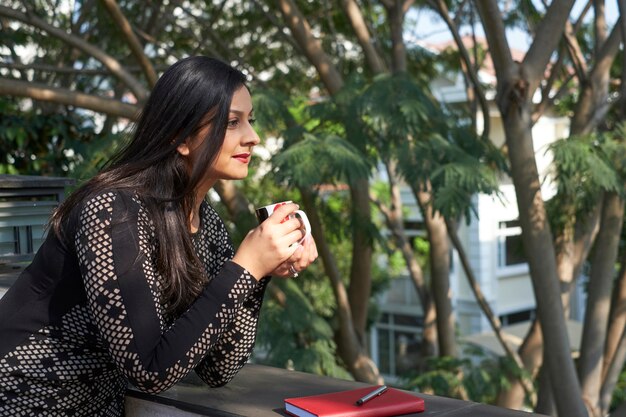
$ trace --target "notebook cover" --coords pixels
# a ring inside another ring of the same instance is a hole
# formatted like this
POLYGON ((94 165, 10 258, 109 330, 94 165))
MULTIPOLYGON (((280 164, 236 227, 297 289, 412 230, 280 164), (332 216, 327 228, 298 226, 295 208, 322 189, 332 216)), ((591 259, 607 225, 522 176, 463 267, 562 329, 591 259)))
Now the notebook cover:
POLYGON ((293 416, 302 417, 388 417, 424 411, 424 399, 394 388, 390 388, 384 393, 359 406, 355 404, 358 399, 378 388, 375 386, 318 395, 285 399, 286 412, 293 416))

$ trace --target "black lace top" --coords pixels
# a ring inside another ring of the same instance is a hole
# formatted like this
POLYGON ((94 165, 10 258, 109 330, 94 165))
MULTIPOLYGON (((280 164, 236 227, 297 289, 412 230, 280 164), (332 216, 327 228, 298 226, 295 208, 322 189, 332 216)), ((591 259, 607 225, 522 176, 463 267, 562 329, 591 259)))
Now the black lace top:
POLYGON ((144 206, 138 198, 127 193, 107 192, 84 203, 75 237, 75 248, 68 248, 50 233, 31 264, 0 301, 0 416, 122 416, 125 388, 129 381, 141 390, 156 393, 169 388, 193 369, 211 386, 219 386, 228 382, 248 360, 254 344, 259 311, 268 279, 258 282, 243 268, 232 262, 233 248, 223 223, 215 211, 205 202, 201 207, 201 226, 194 238, 195 249, 210 279, 200 295, 180 317, 168 317, 160 300, 163 280, 155 268, 155 248, 154 230, 144 206))

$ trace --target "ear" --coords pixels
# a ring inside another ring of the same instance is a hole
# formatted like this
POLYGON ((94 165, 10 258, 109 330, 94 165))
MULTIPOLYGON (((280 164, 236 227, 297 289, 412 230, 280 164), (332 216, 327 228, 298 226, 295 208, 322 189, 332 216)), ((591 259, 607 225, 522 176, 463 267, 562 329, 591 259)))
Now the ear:
POLYGON ((189 156, 190 152, 190 149, 188 143, 187 145, 187 141, 185 141, 183 142, 177 146, 177 151, 183 156, 189 156))

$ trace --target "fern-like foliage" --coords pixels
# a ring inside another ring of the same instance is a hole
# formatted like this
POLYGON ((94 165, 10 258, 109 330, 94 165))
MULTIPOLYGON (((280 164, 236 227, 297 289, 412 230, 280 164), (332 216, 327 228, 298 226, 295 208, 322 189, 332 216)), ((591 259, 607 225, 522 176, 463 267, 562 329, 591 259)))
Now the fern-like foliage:
POLYGON ((290 126, 294 124, 294 118, 290 111, 292 104, 291 100, 281 92, 271 89, 259 89, 254 91, 253 100, 257 125, 258 129, 265 134, 270 134, 274 135, 279 134, 290 126))
POLYGON ((546 205, 552 228, 558 233, 565 231, 572 227, 578 218, 583 218, 594 208, 604 192, 611 192, 624 193, 624 183, 626 171, 624 164, 626 160, 625 132, 623 126, 618 126, 611 132, 574 136, 565 140, 561 140, 552 144, 549 149, 553 155, 553 175, 557 184, 557 193, 546 205))
POLYGON ((321 184, 334 184, 338 182, 350 182, 355 178, 368 176, 371 168, 359 152, 349 142, 334 134, 323 134, 315 135, 311 133, 304 133, 301 140, 274 157, 275 174, 278 179, 287 182, 295 186, 308 188, 321 184))
POLYGON ((566 204, 573 204, 584 209, 590 208, 597 200, 599 194, 605 191, 618 191, 621 187, 618 173, 610 160, 618 154, 619 146, 609 135, 595 134, 574 136, 568 139, 555 142, 549 148, 552 152, 554 160, 554 177, 557 183, 559 198, 566 204))
POLYGON ((287 367, 300 371, 349 379, 349 374, 336 361, 336 348, 333 338, 333 330, 329 323, 315 311, 315 309, 301 289, 301 284, 292 280, 281 280, 271 285, 278 285, 284 293, 288 301, 283 307, 272 299, 268 300, 263 307, 262 319, 260 325, 258 344, 261 349, 267 349, 263 357, 255 357, 255 361, 274 366, 287 367))
POLYGON ((408 184, 416 186, 429 182, 433 190, 433 207, 446 216, 457 217, 463 213, 469 220, 472 209, 472 197, 477 193, 496 193, 498 189, 497 171, 507 169, 503 154, 489 142, 481 141, 469 126, 465 126, 447 109, 436 102, 426 87, 405 76, 379 76, 363 93, 360 99, 360 106, 363 121, 368 127, 379 157, 385 160, 393 159, 398 161, 401 174, 408 184))

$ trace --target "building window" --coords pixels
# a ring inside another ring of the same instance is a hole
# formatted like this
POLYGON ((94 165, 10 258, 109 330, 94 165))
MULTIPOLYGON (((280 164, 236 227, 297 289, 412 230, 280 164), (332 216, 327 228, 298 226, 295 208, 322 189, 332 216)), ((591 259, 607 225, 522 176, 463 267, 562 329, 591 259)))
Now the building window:
POLYGON ((512 266, 527 264, 527 262, 523 247, 521 235, 522 231, 518 221, 514 220, 512 221, 503 221, 499 222, 498 235, 498 268, 504 268, 512 266))
POLYGON ((529 310, 524 310, 506 314, 498 316, 502 326, 507 326, 518 323, 531 321, 535 319, 536 313, 536 309, 527 309, 529 310))
POLYGON ((420 352, 422 337, 423 317, 405 314, 387 312, 382 314, 381 318, 374 328, 372 342, 376 344, 375 353, 376 351, 375 359, 381 373, 392 376, 401 375, 407 371, 414 370, 420 357, 420 352))

